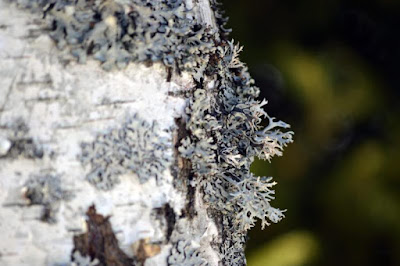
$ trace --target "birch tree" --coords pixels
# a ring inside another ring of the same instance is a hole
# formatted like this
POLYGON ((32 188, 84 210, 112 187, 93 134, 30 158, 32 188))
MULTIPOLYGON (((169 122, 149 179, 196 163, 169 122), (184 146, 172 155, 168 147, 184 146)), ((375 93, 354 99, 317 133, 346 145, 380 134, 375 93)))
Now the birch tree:
POLYGON ((267 102, 256 99, 259 91, 238 56, 242 48, 229 39, 229 31, 224 28, 226 22, 215 0, 0 0, 0 236, 0 265, 242 265, 246 263, 244 253, 247 231, 260 219, 263 226, 278 222, 284 216, 283 211, 269 205, 274 196, 272 177, 255 177, 249 170, 255 156, 267 160, 282 154, 282 149, 292 141, 292 131, 283 130, 290 126, 269 116, 262 108, 267 102), (263 117, 268 118, 269 124, 263 128, 260 124, 263 117))

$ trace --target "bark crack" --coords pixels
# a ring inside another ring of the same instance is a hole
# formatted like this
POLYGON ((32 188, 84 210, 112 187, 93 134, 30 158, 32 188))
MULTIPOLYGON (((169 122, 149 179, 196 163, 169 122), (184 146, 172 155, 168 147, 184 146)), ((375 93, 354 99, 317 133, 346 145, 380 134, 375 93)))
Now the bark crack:
POLYGON ((9 99, 9 97, 13 89, 15 83, 16 77, 17 76, 14 76, 8 88, 8 90, 5 97, 4 101, 0 108, 0 120, 1 118, 1 114, 5 109, 7 103, 9 99))
POLYGON ((175 141, 175 156, 177 163, 178 172, 175 171, 175 174, 174 174, 176 182, 177 182, 176 187, 185 188, 187 202, 182 215, 183 217, 187 217, 191 220, 197 213, 195 209, 195 194, 196 188, 191 185, 191 181, 194 179, 194 174, 192 170, 192 166, 191 161, 187 159, 180 156, 178 149, 180 145, 182 139, 183 139, 190 135, 186 128, 186 124, 182 118, 178 118, 174 120, 178 128, 175 141))

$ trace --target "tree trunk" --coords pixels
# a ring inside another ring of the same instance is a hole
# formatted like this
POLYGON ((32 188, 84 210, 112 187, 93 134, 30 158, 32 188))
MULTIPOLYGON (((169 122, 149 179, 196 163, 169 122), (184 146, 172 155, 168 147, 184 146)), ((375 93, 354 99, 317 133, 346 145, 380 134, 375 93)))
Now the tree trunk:
POLYGON ((273 192, 268 178, 257 178, 250 174, 249 167, 255 155, 265 159, 281 154, 281 148, 291 141, 291 132, 283 133, 272 128, 289 126, 271 119, 267 129, 259 128, 263 104, 255 100, 259 90, 254 87, 245 67, 236 57, 241 48, 226 40, 227 33, 223 28, 223 20, 214 1, 203 0, 193 1, 132 1, 114 0, 100 1, 22 0, 14 1, 0 0, 0 236, 0 265, 135 265, 243 265, 246 233, 257 218, 268 224, 266 218, 273 222, 279 221, 283 213, 269 205, 273 192))

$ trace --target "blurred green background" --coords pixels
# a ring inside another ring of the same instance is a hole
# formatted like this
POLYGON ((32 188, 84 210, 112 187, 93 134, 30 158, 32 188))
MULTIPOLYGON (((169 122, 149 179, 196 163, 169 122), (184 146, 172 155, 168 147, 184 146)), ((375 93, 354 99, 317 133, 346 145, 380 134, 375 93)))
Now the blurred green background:
POLYGON ((271 163, 258 161, 253 164, 253 171, 259 175, 273 176, 278 183, 276 187, 276 198, 272 205, 287 210, 286 219, 261 231, 259 225, 251 230, 247 248, 248 266, 331 265, 400 265, 400 69, 400 0, 357 1, 353 0, 258 0, 224 0, 223 5, 229 20, 228 27, 233 29, 231 37, 245 46, 240 58, 248 64, 250 72, 261 90, 261 97, 268 99, 269 103, 266 108, 269 114, 291 124, 295 134, 295 142, 287 147, 282 158, 274 158, 271 163))

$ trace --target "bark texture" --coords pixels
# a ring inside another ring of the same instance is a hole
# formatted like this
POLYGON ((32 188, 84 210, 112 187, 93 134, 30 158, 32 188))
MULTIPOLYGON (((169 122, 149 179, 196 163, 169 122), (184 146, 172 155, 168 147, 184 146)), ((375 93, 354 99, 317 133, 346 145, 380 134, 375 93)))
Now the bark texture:
POLYGON ((268 205, 273 195, 271 178, 255 177, 248 171, 254 155, 268 160, 275 155, 281 155, 282 148, 291 141, 292 132, 282 133, 275 128, 288 128, 287 124, 269 117, 261 108, 265 103, 255 100, 258 94, 244 64, 237 59, 241 48, 226 40, 227 32, 223 27, 225 21, 218 12, 214 1, 174 1, 170 0, 150 1, 132 0, 82 1, 0 0, 0 236, 0 265, 245 265, 244 250, 247 230, 260 218, 265 226, 284 217, 281 211, 268 205), (266 129, 259 127, 262 114, 270 119, 266 129))

